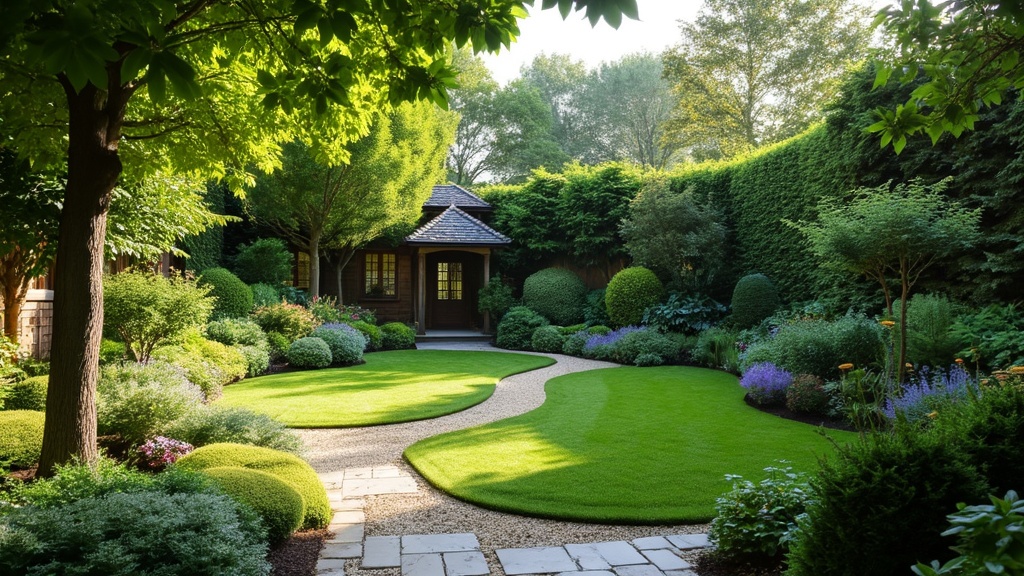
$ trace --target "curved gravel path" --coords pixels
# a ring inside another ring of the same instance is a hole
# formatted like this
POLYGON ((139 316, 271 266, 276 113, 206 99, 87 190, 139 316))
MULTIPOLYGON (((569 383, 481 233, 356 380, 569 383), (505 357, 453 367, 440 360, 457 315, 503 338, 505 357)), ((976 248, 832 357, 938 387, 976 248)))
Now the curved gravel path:
MULTIPOLYGON (((461 412, 429 420, 362 428, 297 430, 306 445, 305 457, 320 474, 351 468, 394 465, 410 473, 417 483, 419 492, 412 494, 391 494, 365 497, 365 536, 423 534, 476 533, 492 574, 500 576, 504 573, 494 551, 505 548, 519 548, 623 540, 662 535, 707 532, 708 525, 638 526, 586 524, 521 516, 489 510, 458 500, 428 484, 402 458, 403 449, 421 439, 522 414, 540 406, 545 400, 544 385, 550 379, 564 374, 618 366, 614 364, 555 354, 541 354, 556 359, 555 365, 509 377, 499 382, 493 395, 483 403, 461 412)), ((400 576, 398 568, 366 570, 354 559, 345 564, 346 576, 400 576)), ((485 344, 420 344, 421 349, 448 349, 502 351, 485 344)), ((700 552, 683 555, 692 562, 700 552)))

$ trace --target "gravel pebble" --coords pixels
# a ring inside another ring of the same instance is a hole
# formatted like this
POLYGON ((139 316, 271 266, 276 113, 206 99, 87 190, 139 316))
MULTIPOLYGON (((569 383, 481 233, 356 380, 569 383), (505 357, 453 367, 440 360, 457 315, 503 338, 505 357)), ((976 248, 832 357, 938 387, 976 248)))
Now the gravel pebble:
MULTIPOLYGON (((419 440, 449 431, 458 430, 526 413, 540 406, 545 400, 544 385, 551 378, 570 373, 618 366, 614 364, 554 354, 543 354, 556 359, 556 365, 512 376, 499 382, 494 395, 485 402, 464 411, 433 419, 399 424, 359 428, 304 430, 298 431, 305 444, 305 457, 319 473, 357 467, 396 465, 412 474, 420 488, 417 494, 370 496, 366 498, 366 536, 374 536, 473 532, 477 535, 493 574, 504 575, 494 553, 495 549, 546 546, 632 539, 649 536, 707 532, 708 525, 646 526, 602 525, 541 519, 488 510, 456 499, 430 486, 401 458, 405 448, 419 440)), ((347 563, 345 573, 350 575, 398 576, 399 570, 358 570, 358 559, 347 563)), ((459 349, 496 350, 488 346, 435 345, 459 349)), ((693 558, 693 552, 683 556, 693 558)))

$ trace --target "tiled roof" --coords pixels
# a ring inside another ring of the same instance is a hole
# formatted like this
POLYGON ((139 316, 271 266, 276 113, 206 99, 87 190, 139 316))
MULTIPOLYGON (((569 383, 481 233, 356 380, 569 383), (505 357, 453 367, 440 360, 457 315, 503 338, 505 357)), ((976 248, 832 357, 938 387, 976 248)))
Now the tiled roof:
POLYGON ((432 190, 432 195, 423 205, 424 208, 445 208, 452 205, 465 209, 492 209, 489 204, 469 191, 455 184, 447 184, 445 185, 435 185, 432 190))
POLYGON ((406 237, 406 241, 411 244, 469 245, 476 246, 498 246, 510 244, 511 240, 452 204, 442 213, 406 237))

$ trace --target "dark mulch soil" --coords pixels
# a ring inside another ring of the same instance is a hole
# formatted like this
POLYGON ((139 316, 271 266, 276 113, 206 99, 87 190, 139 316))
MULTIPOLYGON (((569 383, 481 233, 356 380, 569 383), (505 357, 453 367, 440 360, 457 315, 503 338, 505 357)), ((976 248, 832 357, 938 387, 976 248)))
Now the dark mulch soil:
POLYGON ((307 531, 297 532, 288 540, 272 549, 267 558, 272 566, 271 576, 316 576, 316 566, 320 551, 328 534, 327 530, 309 530, 307 531))
POLYGON ((846 431, 856 431, 854 427, 844 420, 831 420, 824 416, 797 412, 790 410, 784 406, 778 407, 767 407, 756 404, 750 398, 749 394, 744 396, 744 401, 749 405, 763 412, 769 413, 780 417, 801 422, 815 426, 821 426, 825 428, 846 431))
POLYGON ((784 570, 782 562, 762 561, 756 563, 729 561, 713 551, 700 555, 695 564, 696 572, 702 576, 780 576, 784 570))

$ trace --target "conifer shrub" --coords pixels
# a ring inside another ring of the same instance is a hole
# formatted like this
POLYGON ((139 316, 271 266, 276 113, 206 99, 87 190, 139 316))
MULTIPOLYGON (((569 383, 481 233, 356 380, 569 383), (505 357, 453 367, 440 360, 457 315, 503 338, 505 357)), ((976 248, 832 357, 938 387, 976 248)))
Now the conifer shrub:
POLYGON ((781 304, 777 289, 768 277, 762 274, 751 274, 740 278, 734 289, 731 302, 732 314, 732 321, 737 328, 744 329, 755 326, 776 312, 781 304))
POLYGON ((30 377, 20 381, 0 386, 0 398, 2 398, 1 410, 21 410, 44 411, 45 407, 49 375, 30 377))
POLYGON ((39 411, 21 410, 11 410, 9 411, 0 411, 0 467, 29 467, 38 462, 41 451, 45 414, 39 411))
POLYGON ((415 348, 416 344, 416 333, 414 329, 400 322, 391 322, 380 326, 382 337, 382 345, 384 350, 398 350, 415 348))
POLYGON ((646 309, 658 303, 664 297, 665 292, 663 284, 651 270, 643 267, 630 267, 620 271, 611 279, 606 290, 605 301, 608 315, 613 325, 621 327, 640 324, 646 309))
POLYGON ((559 327, 548 325, 537 328, 534 332, 531 338, 531 345, 532 349, 539 352, 556 353, 561 353, 565 344, 567 337, 562 334, 559 327))
POLYGON ((197 281, 200 286, 207 286, 211 288, 209 295, 216 298, 212 318, 227 318, 243 317, 249 314, 253 308, 253 294, 249 286, 228 270, 223 268, 212 268, 202 272, 197 281))
POLYGON ((279 286, 291 279, 293 256, 283 241, 276 238, 261 238, 248 245, 239 245, 237 254, 234 258, 234 271, 240 279, 249 284, 263 283, 272 286, 279 286))
POLYGON ((524 306, 518 306, 512 308, 507 312, 498 326, 496 341, 498 347, 507 349, 520 350, 530 350, 532 346, 532 337, 537 328, 550 324, 548 320, 531 309, 524 306))
POLYGON ((228 443, 218 443, 199 448, 177 461, 176 466, 186 470, 200 471, 216 467, 234 466, 263 471, 271 474, 291 485, 302 496, 304 504, 303 527, 316 529, 326 527, 331 520, 331 510, 325 488, 313 468, 303 460, 295 455, 267 448, 228 443))
POLYGON ((302 525, 303 517, 303 501, 301 495, 290 484, 267 472, 235 466, 208 468, 202 471, 223 492, 237 502, 253 510, 260 518, 266 530, 271 544, 279 543, 285 540, 302 525))
POLYGON ((319 338, 326 342, 330 349, 332 354, 331 364, 338 366, 344 366, 359 363, 363 360, 363 353, 366 348, 366 338, 362 333, 352 326, 344 323, 335 323, 333 324, 325 324, 314 330, 311 336, 319 338))
POLYGON ((295 368, 306 369, 318 369, 325 368, 331 365, 333 357, 330 346, 321 337, 310 336, 298 339, 290 345, 287 355, 289 365, 295 368))
POLYGON ((523 304, 543 316, 556 325, 569 325, 583 321, 586 303, 587 291, 585 284, 575 273, 563 268, 546 268, 531 275, 525 280, 523 288, 523 304))

